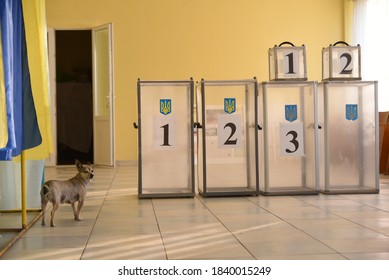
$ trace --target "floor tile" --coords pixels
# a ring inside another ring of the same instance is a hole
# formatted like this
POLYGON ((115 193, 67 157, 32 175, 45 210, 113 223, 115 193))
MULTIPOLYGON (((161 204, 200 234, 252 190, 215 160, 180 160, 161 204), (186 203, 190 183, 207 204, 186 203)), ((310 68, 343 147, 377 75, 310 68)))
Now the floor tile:
MULTIPOLYGON (((88 195, 81 213, 84 221, 74 221, 71 205, 61 205, 56 216, 56 227, 41 226, 41 220, 37 221, 0 259, 94 260, 103 259, 154 260, 208 259, 313 260, 389 260, 389 176, 380 175, 380 194, 296 195, 290 196, 202 197, 199 193, 193 198, 138 198, 137 173, 136 166, 121 166, 113 168, 98 167, 94 168, 96 175, 89 187, 88 195)), ((48 179, 67 179, 75 175, 75 167, 48 167, 44 176, 48 179)), ((7 224, 17 226, 21 223, 20 217, 8 219, 7 224)), ((3 215, 0 223, 4 224, 8 216, 3 215)), ((49 225, 50 212, 48 208, 46 221, 49 225)))

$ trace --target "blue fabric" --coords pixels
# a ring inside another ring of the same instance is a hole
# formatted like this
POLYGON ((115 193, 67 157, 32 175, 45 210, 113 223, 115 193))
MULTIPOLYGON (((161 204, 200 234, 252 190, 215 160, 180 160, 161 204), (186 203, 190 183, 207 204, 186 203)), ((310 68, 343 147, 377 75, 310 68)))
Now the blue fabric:
POLYGON ((6 101, 6 105, 8 128, 8 141, 7 145, 4 149, 0 150, 0 160, 8 160, 12 159, 12 149, 16 148, 15 130, 14 113, 14 97, 13 90, 12 59, 12 55, 13 41, 11 37, 13 30, 13 24, 11 20, 12 16, 12 9, 8 0, 0 1, 0 16, 1 30, 3 53, 4 81, 5 87, 6 101))
POLYGON ((14 151, 13 156, 19 155, 21 151, 35 147, 42 143, 42 139, 38 124, 37 116, 33 99, 29 68, 28 63, 27 50, 24 23, 22 19, 22 37, 21 35, 22 43, 22 96, 23 120, 22 118, 23 125, 22 130, 23 134, 22 139, 22 144, 19 150, 18 148, 14 151))
POLYGON ((12 160, 12 157, 18 156, 23 150, 34 147, 40 144, 42 140, 40 135, 34 103, 32 95, 26 47, 21 0, 0 0, 0 17, 3 54, 4 74, 6 98, 8 129, 9 137, 7 145, 5 149, 0 150, 0 160, 12 160))

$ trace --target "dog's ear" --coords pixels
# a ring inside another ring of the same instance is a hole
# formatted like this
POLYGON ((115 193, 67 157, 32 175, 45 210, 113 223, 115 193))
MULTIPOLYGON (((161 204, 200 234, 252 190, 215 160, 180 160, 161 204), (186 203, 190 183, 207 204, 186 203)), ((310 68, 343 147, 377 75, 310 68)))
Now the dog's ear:
POLYGON ((77 159, 76 158, 75 163, 76 167, 78 171, 81 171, 82 165, 82 163, 77 159))

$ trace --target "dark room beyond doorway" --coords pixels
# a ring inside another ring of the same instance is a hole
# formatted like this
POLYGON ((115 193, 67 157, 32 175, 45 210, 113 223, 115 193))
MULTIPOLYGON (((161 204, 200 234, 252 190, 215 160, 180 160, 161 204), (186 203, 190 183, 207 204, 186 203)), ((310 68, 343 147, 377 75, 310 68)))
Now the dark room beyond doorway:
POLYGON ((57 114, 57 165, 63 165, 74 164, 76 158, 81 161, 93 163, 93 105, 92 82, 92 67, 91 30, 73 30, 71 31, 56 31, 55 35, 56 41, 56 82, 57 94, 56 98, 57 114))

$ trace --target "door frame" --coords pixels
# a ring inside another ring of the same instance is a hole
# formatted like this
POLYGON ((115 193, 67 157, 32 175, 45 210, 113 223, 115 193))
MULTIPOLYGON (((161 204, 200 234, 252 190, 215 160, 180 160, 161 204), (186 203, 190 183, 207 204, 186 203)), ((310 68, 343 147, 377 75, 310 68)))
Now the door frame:
MULTIPOLYGON (((58 155, 57 154, 57 112, 56 101, 57 97, 56 84, 56 39, 55 35, 56 31, 76 31, 87 30, 93 32, 93 28, 47 28, 48 53, 49 73, 49 88, 50 92, 49 97, 49 103, 51 108, 50 112, 50 116, 52 121, 52 128, 53 150, 49 157, 45 159, 45 166, 57 166, 58 155)), ((111 29, 110 32, 111 36, 110 40, 111 44, 111 51, 110 55, 111 61, 110 63, 111 67, 110 71, 111 79, 111 90, 110 95, 111 109, 110 113, 111 139, 111 148, 110 146, 112 165, 110 166, 115 166, 115 151, 114 138, 115 140, 114 131, 114 97, 113 74, 113 50, 112 29, 112 25, 113 24, 109 23, 111 29)), ((95 107, 95 101, 94 90, 92 91, 93 97, 93 112, 95 107)), ((93 39, 91 40, 92 48, 92 53, 94 48, 93 43, 93 39)), ((92 86, 94 89, 95 84, 92 79, 92 86)), ((94 66, 92 56, 92 72, 94 66)), ((93 137, 93 143, 95 140, 93 137)))

